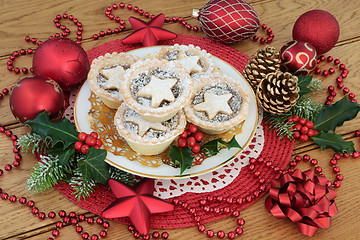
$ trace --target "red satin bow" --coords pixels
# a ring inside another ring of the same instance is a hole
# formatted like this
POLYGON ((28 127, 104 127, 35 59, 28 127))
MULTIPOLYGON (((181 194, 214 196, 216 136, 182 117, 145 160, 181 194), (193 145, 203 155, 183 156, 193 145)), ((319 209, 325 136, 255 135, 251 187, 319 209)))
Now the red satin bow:
POLYGON ((327 180, 325 176, 315 176, 314 171, 310 170, 303 172, 297 169, 291 174, 287 173, 280 178, 272 183, 272 187, 269 192, 270 196, 268 196, 265 202, 266 208, 275 218, 287 218, 296 223, 300 232, 309 236, 313 236, 319 228, 328 228, 330 225, 330 220, 338 211, 334 200, 337 194, 336 190, 330 189, 326 186, 327 180))

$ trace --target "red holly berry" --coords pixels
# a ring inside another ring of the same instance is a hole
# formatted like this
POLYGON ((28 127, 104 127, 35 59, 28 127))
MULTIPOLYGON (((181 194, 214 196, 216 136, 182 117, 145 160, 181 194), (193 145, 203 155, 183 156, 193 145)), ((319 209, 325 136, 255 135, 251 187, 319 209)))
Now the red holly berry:
POLYGON ((310 121, 306 121, 305 126, 309 128, 310 129, 312 129, 314 127, 314 123, 310 121))
POLYGON ((190 124, 188 128, 188 130, 192 133, 198 132, 197 131, 197 126, 196 126, 192 124, 190 124))
POLYGON ((97 139, 96 141, 96 145, 100 147, 104 144, 103 143, 101 139, 97 139))
POLYGON ((318 131, 317 130, 312 130, 314 131, 314 135, 315 137, 318 133, 318 131))
POLYGON ((80 150, 83 145, 84 144, 80 141, 76 141, 78 142, 75 142, 74 148, 78 151, 80 151, 80 150))
POLYGON ((200 145, 199 144, 195 144, 191 149, 192 152, 194 153, 198 153, 200 150, 200 145))
POLYGON ((297 126, 296 124, 294 128, 298 131, 300 131, 302 126, 301 124, 297 124, 297 126))
POLYGON ((88 135, 84 132, 80 132, 82 133, 79 133, 78 137, 80 141, 85 141, 85 140, 87 136, 88 135))
POLYGON ((299 120, 299 116, 297 115, 295 115, 292 117, 293 121, 294 122, 298 122, 299 120))
POLYGON ((288 120, 288 122, 294 122, 294 121, 292 117, 291 116, 288 120))
POLYGON ((308 141, 308 136, 306 134, 302 134, 299 139, 300 139, 300 141, 304 142, 308 141))
POLYGON ((189 137, 188 136, 187 141, 189 147, 193 147, 196 143, 196 141, 194 137, 189 137))
POLYGON ((298 138, 299 138, 301 134, 300 133, 299 131, 295 131, 293 135, 293 137, 297 139, 298 138))
POLYGON ((96 132, 91 132, 90 135, 91 136, 96 139, 98 138, 98 133, 96 132))
POLYGON ((299 120, 299 124, 304 125, 306 123, 306 119, 304 118, 300 118, 299 120))
POLYGON ((85 144, 85 146, 84 144, 81 148, 81 152, 84 154, 86 154, 90 147, 89 146, 85 144))
POLYGON ((188 135, 186 130, 181 134, 179 135, 181 139, 182 138, 187 138, 188 135))
POLYGON ((203 133, 199 132, 197 132, 197 134, 196 132, 194 136, 196 140, 197 141, 199 142, 203 140, 203 133))
POLYGON ((98 140, 93 137, 89 135, 88 135, 85 140, 85 143, 91 147, 95 146, 97 141, 98 140))
POLYGON ((314 130, 310 128, 307 133, 308 136, 311 137, 315 135, 315 131, 314 130))
POLYGON ((300 131, 301 131, 302 134, 307 134, 308 130, 309 130, 308 127, 304 126, 302 126, 300 131))
POLYGON ((187 146, 187 140, 184 138, 179 138, 178 141, 178 145, 181 149, 182 148, 187 146))

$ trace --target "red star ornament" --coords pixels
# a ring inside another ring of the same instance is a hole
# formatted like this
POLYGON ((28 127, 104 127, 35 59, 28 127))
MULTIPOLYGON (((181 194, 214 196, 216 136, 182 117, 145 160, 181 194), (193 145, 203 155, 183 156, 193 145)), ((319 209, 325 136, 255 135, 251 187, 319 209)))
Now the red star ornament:
POLYGON ((145 22, 139 19, 134 17, 129 17, 129 21, 131 25, 135 31, 131 34, 125 38, 121 41, 125 44, 133 44, 141 42, 144 47, 157 45, 158 42, 162 40, 167 40, 176 38, 177 34, 164 29, 162 27, 164 23, 165 15, 161 13, 154 18, 150 22, 145 22))
POLYGON ((129 217, 131 221, 140 234, 145 235, 149 233, 150 218, 151 214, 167 212, 174 210, 174 205, 168 202, 153 196, 154 186, 154 179, 143 179, 132 189, 126 185, 112 179, 107 182, 117 199, 102 212, 102 218, 110 218, 129 217))

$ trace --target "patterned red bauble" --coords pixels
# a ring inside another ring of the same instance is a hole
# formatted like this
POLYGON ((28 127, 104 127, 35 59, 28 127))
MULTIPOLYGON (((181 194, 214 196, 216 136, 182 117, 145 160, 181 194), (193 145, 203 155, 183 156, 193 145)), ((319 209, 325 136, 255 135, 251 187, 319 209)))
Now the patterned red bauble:
POLYGON ((197 17, 204 33, 212 40, 227 44, 235 43, 254 36, 260 25, 260 20, 258 15, 254 8, 248 3, 242 0, 211 0, 202 7, 199 13, 194 12, 194 17, 197 17))
POLYGON ((281 48, 280 53, 281 66, 281 70, 290 72, 296 75, 308 75, 316 68, 317 64, 317 54, 315 48, 310 44, 306 42, 300 41, 295 41, 295 40, 288 43, 281 48))
POLYGON ((33 60, 33 66, 34 74, 47 79, 52 79, 59 83, 59 84, 64 91, 69 91, 83 82, 86 78, 90 67, 86 52, 84 50, 80 45, 69 39, 65 38, 54 38, 46 41, 37 48, 33 60))
POLYGON ((328 12, 323 10, 311 10, 301 15, 297 20, 294 25, 292 35, 294 40, 298 40, 307 42, 313 45, 317 51, 318 54, 322 54, 327 52, 333 48, 338 40, 339 36, 340 30, 338 22, 334 16, 328 12))
POLYGON ((65 104, 65 97, 63 92, 58 83, 52 80, 48 80, 37 76, 34 77, 24 78, 17 83, 14 87, 10 96, 10 107, 13 114, 20 122, 24 122, 30 119, 34 119, 37 115, 45 110, 49 113, 50 118, 55 120, 60 119, 63 115, 64 108, 65 104))

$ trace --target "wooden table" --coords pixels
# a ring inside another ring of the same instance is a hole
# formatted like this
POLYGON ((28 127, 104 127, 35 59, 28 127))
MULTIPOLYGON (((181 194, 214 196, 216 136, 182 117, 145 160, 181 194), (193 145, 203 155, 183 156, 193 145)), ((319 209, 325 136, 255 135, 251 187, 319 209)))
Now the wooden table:
MULTIPOLYGON (((109 41, 127 36, 132 30, 127 22, 127 30, 120 34, 104 37, 97 41, 92 40, 92 35, 108 28, 114 28, 118 26, 104 15, 106 7, 113 5, 112 1, 83 0, 59 1, 36 0, 32 1, 18 0, 8 1, 2 0, 0 13, 0 89, 12 86, 25 76, 6 71, 6 63, 13 50, 33 48, 33 44, 23 41, 26 35, 42 40, 58 31, 54 25, 53 20, 56 14, 71 13, 84 24, 83 47, 87 50, 109 41)), ((341 31, 339 40, 335 47, 327 54, 341 59, 350 71, 345 83, 356 96, 360 96, 359 78, 360 44, 359 22, 360 18, 360 1, 352 0, 249 0, 264 22, 274 30, 275 38, 271 45, 279 49, 286 43, 292 40, 292 27, 297 18, 304 12, 314 9, 322 9, 331 12, 338 20, 341 31)), ((360 193, 360 183, 359 179, 360 159, 349 158, 340 160, 341 172, 345 178, 335 200, 340 212, 332 218, 330 229, 320 229, 316 234, 316 239, 359 239, 360 193)), ((8 193, 34 200, 39 209, 47 212, 51 210, 57 212, 62 209, 92 216, 53 189, 40 194, 35 194, 25 189, 27 177, 36 161, 33 155, 24 153, 22 163, 19 168, 0 177, 0 187, 8 193)), ((31 214, 28 208, 17 203, 12 204, 8 201, 0 200, 0 239, 47 239, 54 228, 54 221, 48 219, 41 221, 31 214)), ((299 233, 295 225, 288 220, 278 220, 265 210, 264 197, 240 213, 246 221, 242 239, 303 239, 309 238, 299 233)), ((155 15, 162 12, 167 16, 181 16, 194 25, 198 23, 190 17, 193 8, 200 8, 207 0, 187 1, 165 0, 139 1, 135 0, 131 2, 155 15)), ((331 180, 334 176, 328 162, 333 153, 331 150, 321 151, 312 141, 301 143, 296 141, 293 155, 306 153, 319 160, 319 164, 323 166, 324 172, 331 180)), ((28 132, 28 128, 20 125, 14 118, 9 108, 7 96, 1 102, 0 109, 1 125, 20 136, 28 132)), ((355 141, 357 150, 360 150, 360 139, 354 137, 354 132, 360 127, 359 116, 336 130, 347 140, 355 141)), ((12 144, 5 135, 0 135, 0 168, 13 161, 12 144)), ((189 228, 168 230, 171 239, 206 239, 204 235, 198 232, 194 226, 189 228)), ((111 226, 108 232, 108 239, 132 239, 126 225, 111 222, 111 226)), ((233 218, 229 217, 206 225, 216 230, 232 231, 237 226, 233 218)), ((249 40, 231 46, 249 56, 262 46, 249 40)), ((189 32, 179 24, 169 23, 163 27, 178 34, 192 34, 205 37, 203 33, 189 32)), ((73 226, 68 226, 61 230, 59 239, 81 239, 80 235, 75 233, 73 226)), ((327 85, 335 85, 335 76, 324 79, 324 94, 319 94, 319 100, 324 101, 327 85)), ((31 66, 31 56, 16 59, 16 66, 31 66)), ((124 19, 134 14, 126 9, 114 13, 124 19)), ((98 233, 101 228, 84 225, 88 233, 98 233)), ((300 168, 308 170, 309 165, 301 164, 300 168)), ((337 90, 339 100, 342 94, 337 90)), ((69 36, 74 40, 74 32, 69 36)))

